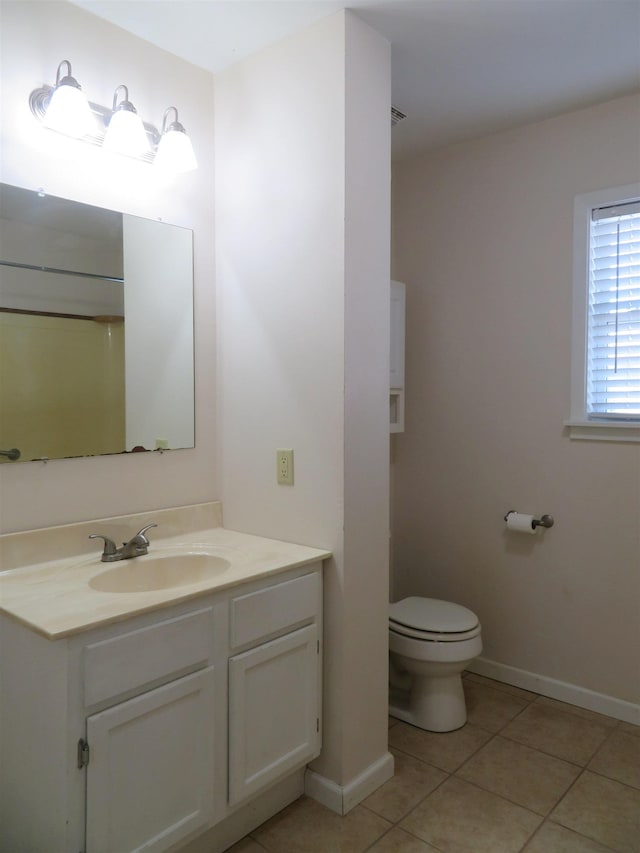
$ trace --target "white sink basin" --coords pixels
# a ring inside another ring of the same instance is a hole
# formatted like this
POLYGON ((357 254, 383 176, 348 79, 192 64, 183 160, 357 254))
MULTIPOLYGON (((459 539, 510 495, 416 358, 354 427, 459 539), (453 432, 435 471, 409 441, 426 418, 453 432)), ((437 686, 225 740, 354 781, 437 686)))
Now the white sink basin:
POLYGON ((118 562, 94 577, 89 582, 89 587, 99 591, 113 593, 143 592, 168 589, 198 583, 212 579, 229 569, 231 564, 228 560, 211 553, 173 553, 144 556, 118 562))

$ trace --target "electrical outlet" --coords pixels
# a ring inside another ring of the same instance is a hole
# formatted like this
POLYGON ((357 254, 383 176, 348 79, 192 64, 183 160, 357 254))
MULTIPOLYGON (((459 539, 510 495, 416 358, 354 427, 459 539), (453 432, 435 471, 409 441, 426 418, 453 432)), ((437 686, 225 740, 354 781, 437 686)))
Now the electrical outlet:
POLYGON ((293 449, 279 449, 276 451, 277 461, 277 483, 283 485, 294 485, 293 466, 293 449))

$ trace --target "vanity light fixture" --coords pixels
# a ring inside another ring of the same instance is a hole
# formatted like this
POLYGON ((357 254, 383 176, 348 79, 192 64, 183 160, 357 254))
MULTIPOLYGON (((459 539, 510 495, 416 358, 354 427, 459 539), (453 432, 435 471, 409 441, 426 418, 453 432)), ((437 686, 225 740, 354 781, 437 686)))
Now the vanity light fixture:
POLYGON ((169 107, 164 114, 161 133, 154 125, 142 121, 130 100, 127 85, 121 84, 116 88, 111 108, 105 107, 87 100, 72 74, 70 61, 64 60, 58 65, 55 86, 44 85, 30 93, 29 103, 32 114, 47 127, 63 134, 148 163, 156 163, 162 172, 172 174, 189 171, 198 168, 191 142, 183 126, 178 120, 177 107, 169 107), (169 114, 173 111, 176 120, 168 122, 169 114), (62 70, 65 65, 67 73, 62 77, 62 70))
POLYGON ((184 126, 178 121, 178 112, 176 107, 172 106, 165 111, 163 118, 162 133, 154 163, 155 167, 174 174, 190 171, 197 169, 197 162, 191 141, 185 130, 184 126), (175 120, 167 125, 167 119, 172 110, 175 114, 175 120))
POLYGON ((76 138, 95 132, 95 122, 88 101, 76 79, 72 75, 71 63, 67 60, 63 60, 58 66, 55 85, 48 95, 43 118, 44 124, 48 127, 76 138), (67 74, 61 78, 62 68, 67 65, 67 74))
POLYGON ((150 151, 150 147, 146 132, 142 121, 133 105, 129 100, 128 86, 121 84, 116 88, 113 98, 112 113, 107 128, 103 144, 106 149, 128 156, 137 157, 150 151), (118 101, 118 94, 119 90, 124 90, 124 98, 118 101))

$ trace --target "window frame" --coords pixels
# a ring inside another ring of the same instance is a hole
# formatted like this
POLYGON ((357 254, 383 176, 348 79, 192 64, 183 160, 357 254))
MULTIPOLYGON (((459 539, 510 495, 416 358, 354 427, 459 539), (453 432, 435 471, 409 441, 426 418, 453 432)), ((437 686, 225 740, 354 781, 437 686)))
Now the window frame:
POLYGON ((582 194, 575 197, 574 205, 573 261, 572 349, 571 356, 571 395, 570 418, 565 423, 571 439, 612 441, 621 442, 640 442, 640 416, 626 421, 604 420, 588 417, 586 407, 586 395, 589 275, 590 241, 590 228, 593 209, 640 200, 640 182, 582 194))

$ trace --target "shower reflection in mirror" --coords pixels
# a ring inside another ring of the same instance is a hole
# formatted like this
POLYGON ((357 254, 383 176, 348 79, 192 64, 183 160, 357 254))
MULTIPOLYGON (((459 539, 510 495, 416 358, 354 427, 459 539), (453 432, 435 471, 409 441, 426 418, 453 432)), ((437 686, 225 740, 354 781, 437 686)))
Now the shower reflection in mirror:
MULTIPOLYGON (((51 459, 194 446, 193 297, 193 238, 190 230, 87 205, 0 183, 0 447, 20 448, 20 460, 51 459)), ((14 460, 0 454, 0 465, 14 460)))

